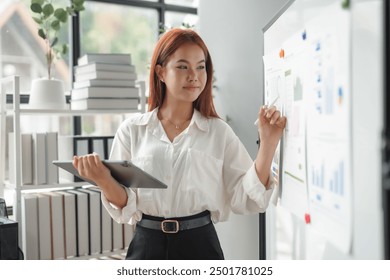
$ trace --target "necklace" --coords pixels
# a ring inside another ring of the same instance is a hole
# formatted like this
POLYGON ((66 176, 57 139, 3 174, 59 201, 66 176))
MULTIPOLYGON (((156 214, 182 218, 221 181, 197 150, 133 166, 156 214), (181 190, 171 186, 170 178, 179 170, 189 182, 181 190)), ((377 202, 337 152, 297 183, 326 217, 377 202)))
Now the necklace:
POLYGON ((166 120, 170 123, 178 130, 180 130, 181 126, 185 124, 188 120, 186 120, 180 124, 176 124, 171 121, 171 120, 163 118, 166 120))
POLYGON ((161 120, 165 120, 169 122, 170 124, 174 126, 176 130, 180 130, 183 125, 188 121, 190 121, 190 119, 188 120, 183 121, 182 123, 176 124, 169 119, 168 118, 164 118, 161 114, 160 112, 157 113, 160 115, 159 119, 161 120))

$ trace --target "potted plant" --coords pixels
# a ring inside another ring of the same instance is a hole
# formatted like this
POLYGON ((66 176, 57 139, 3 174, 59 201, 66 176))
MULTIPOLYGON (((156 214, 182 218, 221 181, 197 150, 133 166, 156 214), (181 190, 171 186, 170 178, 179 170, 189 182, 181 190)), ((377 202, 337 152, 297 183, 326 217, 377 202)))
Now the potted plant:
POLYGON ((57 5, 59 1, 45 0, 31 0, 30 8, 32 12, 34 21, 38 24, 38 35, 45 43, 45 52, 47 71, 47 77, 33 80, 32 85, 29 104, 31 108, 48 109, 64 109, 66 106, 64 90, 63 84, 61 80, 54 79, 52 76, 52 67, 55 60, 67 53, 68 49, 67 44, 59 44, 58 34, 61 29, 68 21, 68 17, 73 16, 78 12, 84 10, 84 0, 70 0, 68 6, 58 7, 54 7, 52 3, 56 1, 57 5))

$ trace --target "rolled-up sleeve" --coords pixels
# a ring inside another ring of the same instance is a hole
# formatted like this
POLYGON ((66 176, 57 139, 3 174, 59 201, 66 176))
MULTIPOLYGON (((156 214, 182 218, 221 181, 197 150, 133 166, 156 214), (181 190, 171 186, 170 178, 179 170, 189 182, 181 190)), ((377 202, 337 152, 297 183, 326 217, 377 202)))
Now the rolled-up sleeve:
POLYGON ((102 203, 112 218, 118 223, 130 223, 131 219, 133 215, 136 211, 136 194, 129 188, 124 187, 125 190, 127 194, 128 198, 126 206, 121 209, 118 208, 111 204, 104 195, 100 196, 102 197, 102 203))
POLYGON ((238 138, 236 138, 228 145, 225 152, 224 172, 224 184, 228 191, 232 211, 237 214, 251 214, 264 212, 268 206, 274 187, 274 182, 272 177, 270 177, 267 188, 262 184, 257 175, 254 162, 238 138))
POLYGON ((271 197, 273 192, 274 186, 274 181, 271 175, 269 180, 267 188, 261 183, 256 172, 254 161, 251 167, 245 175, 243 179, 243 190, 248 196, 250 200, 254 201, 257 205, 260 212, 264 212, 268 206, 271 197))

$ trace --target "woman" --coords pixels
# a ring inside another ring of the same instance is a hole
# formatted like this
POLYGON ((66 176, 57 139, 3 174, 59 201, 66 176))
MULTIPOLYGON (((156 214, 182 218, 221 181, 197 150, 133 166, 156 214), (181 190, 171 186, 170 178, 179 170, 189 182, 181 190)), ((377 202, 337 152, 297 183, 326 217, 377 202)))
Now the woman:
POLYGON ((110 158, 131 160, 135 164, 166 184, 168 188, 163 190, 157 189, 125 188, 112 178, 109 171, 101 162, 97 154, 93 154, 74 158, 74 165, 81 175, 96 182, 103 192, 102 201, 108 211, 116 221, 136 225, 135 234, 127 252, 126 259, 224 259, 223 253, 213 223, 227 220, 230 213, 248 214, 264 212, 267 207, 272 191, 273 180, 270 176, 270 168, 274 153, 287 121, 275 108, 260 108, 258 127, 261 143, 257 156, 254 163, 238 138, 227 124, 218 117, 213 104, 212 93, 212 83, 213 65, 208 49, 197 33, 191 30, 174 29, 165 33, 157 43, 151 62, 150 81, 149 112, 129 118, 122 123, 116 134, 110 158))

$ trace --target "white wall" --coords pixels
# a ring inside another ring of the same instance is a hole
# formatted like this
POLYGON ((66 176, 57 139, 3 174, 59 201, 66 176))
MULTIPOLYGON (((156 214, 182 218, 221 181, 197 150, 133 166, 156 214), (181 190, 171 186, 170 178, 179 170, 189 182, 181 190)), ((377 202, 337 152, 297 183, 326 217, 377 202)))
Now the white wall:
MULTIPOLYGON (((253 124, 263 100, 263 66, 262 62, 263 46, 263 38, 262 29, 284 4, 288 0, 200 0, 199 7, 199 32, 209 48, 213 61, 219 90, 214 92, 216 108, 221 117, 230 119, 229 123, 246 147, 251 156, 255 158, 257 150, 257 131, 253 124)), ((231 215, 229 222, 221 223, 216 225, 226 259, 259 259, 258 226, 258 215, 248 216, 231 215)))
POLYGON ((355 193, 353 209, 354 213, 354 229, 353 259, 384 259, 384 240, 381 173, 382 169, 381 154, 382 143, 381 136, 384 127, 383 118, 383 40, 382 18, 383 14, 383 0, 355 0, 352 17, 353 21, 352 38, 353 52, 352 50, 353 75, 352 87, 356 96, 353 103, 353 139, 357 140, 353 143, 354 173, 354 181, 355 193), (368 110, 366 104, 371 104, 368 110))

